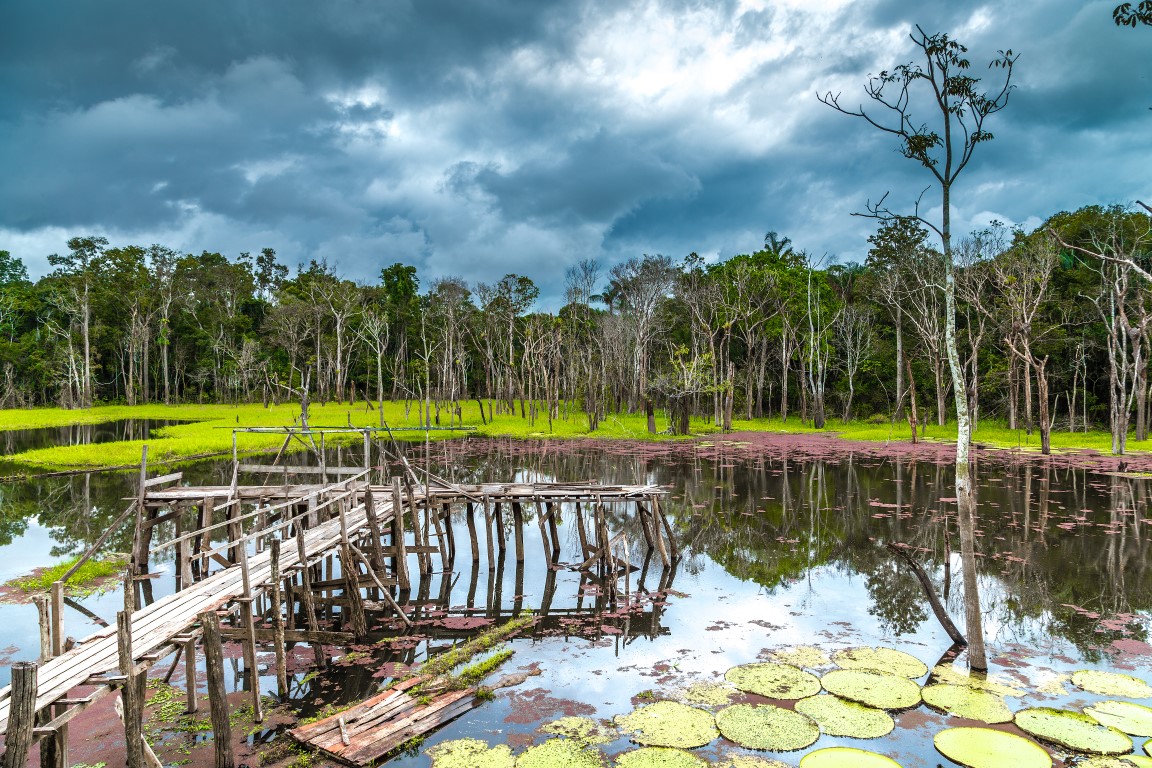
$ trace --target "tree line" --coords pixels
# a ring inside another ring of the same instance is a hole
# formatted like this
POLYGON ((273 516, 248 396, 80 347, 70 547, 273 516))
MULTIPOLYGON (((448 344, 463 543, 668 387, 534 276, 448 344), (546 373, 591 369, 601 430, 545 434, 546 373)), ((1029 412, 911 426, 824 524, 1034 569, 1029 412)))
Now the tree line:
MULTIPOLYGON (((291 272, 271 249, 231 259, 219 253, 184 254, 162 246, 112 246, 101 236, 73 237, 65 254, 48 257, 53 271, 33 283, 20 259, 0 250, 0 405, 86 407, 98 402, 277 402, 306 396, 319 401, 405 401, 426 424, 455 424, 463 401, 478 400, 484 420, 511 413, 534 424, 580 417, 593 430, 614 414, 644 412, 650 431, 687 432, 691 416, 700 416, 727 430, 737 418, 778 417, 824 426, 829 417, 945 423, 954 412, 945 341, 944 260, 922 223, 897 217, 877 226, 864 264, 830 264, 771 231, 760 250, 711 263, 693 253, 682 260, 644 254, 603 271, 595 261, 583 260, 567 271, 563 306, 556 313, 536 309, 540 290, 530 278, 512 273, 488 284, 441 277, 423 285, 415 267, 399 263, 384 267, 371 285, 343 279, 329 264, 314 261, 291 272)), ((1147 215, 1126 208, 1092 206, 1057 214, 1029 234, 995 224, 956 243, 956 325, 970 416, 1037 433, 1047 449, 1051 430, 1110 429, 1115 453, 1123 453, 1128 434, 1145 441, 1152 422, 1147 361, 1152 352, 1152 289, 1140 273, 1152 269, 1152 236, 1147 215)))

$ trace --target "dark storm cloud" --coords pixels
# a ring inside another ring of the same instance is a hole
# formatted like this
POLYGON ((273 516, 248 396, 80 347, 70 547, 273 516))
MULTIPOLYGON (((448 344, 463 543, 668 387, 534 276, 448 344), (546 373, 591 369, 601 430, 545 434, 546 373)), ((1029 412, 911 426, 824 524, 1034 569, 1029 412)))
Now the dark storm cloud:
POLYGON ((513 271, 529 274, 555 297, 566 265, 586 256, 609 262, 646 252, 722 257, 756 248, 770 228, 791 236, 799 247, 852 259, 863 255, 871 223, 848 215, 888 191, 893 203, 909 207, 929 181, 923 170, 898 156, 889 138, 817 103, 816 92, 837 90, 855 104, 868 74, 913 58, 906 34, 916 22, 929 31, 950 30, 969 45, 978 76, 995 78, 982 64, 1007 46, 1021 53, 1013 102, 991 125, 998 139, 982 148, 958 189, 956 219, 980 227, 992 216, 1013 222, 1036 221, 1057 210, 1148 194, 1151 32, 1115 28, 1108 3, 1048 0, 1014 3, 855 1, 542 0, 262 2, 243 0, 218 4, 108 0, 99 3, 17 0, 6 4, 0 38, 0 245, 23 257, 36 274, 70 234, 102 231, 115 242, 162 242, 184 249, 235 252, 273 245, 288 264, 325 257, 351 278, 372 279, 383 264, 407 260, 434 276, 455 273, 474 281, 513 271))

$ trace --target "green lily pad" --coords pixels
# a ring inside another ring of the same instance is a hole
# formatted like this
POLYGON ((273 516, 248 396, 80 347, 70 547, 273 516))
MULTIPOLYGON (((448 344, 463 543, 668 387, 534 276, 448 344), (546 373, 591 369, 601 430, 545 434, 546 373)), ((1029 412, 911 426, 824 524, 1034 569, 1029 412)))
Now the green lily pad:
POLYGON ((984 690, 1000 696, 1021 696, 1025 692, 1023 688, 1010 679, 960 669, 951 664, 943 664, 933 667, 931 681, 938 683, 960 685, 980 690, 984 690))
POLYGON ((729 740, 746 748, 773 751, 793 751, 809 746, 819 738, 820 730, 816 722, 803 714, 767 704, 763 705, 738 704, 723 709, 716 715, 716 722, 721 734, 729 740))
POLYGON ((820 692, 820 681, 816 676, 787 664, 769 663, 753 663, 730 668, 724 678, 741 690, 769 698, 785 700, 795 700, 811 696, 820 692))
POLYGON ((955 716, 990 723, 1007 723, 1013 721, 1013 715, 1001 697, 990 692, 957 685, 942 684, 926 686, 921 692, 924 701, 928 706, 955 716))
POLYGON ((832 747, 813 751, 800 760, 800 768, 902 768, 897 762, 886 756, 860 749, 848 747, 832 747))
POLYGON ((528 749, 516 759, 515 768, 603 768, 606 762, 604 755, 599 751, 586 748, 574 741, 564 738, 553 738, 528 749))
POLYGON ((771 650, 770 655, 773 660, 799 668, 821 668, 831 666, 832 662, 827 653, 823 650, 815 646, 801 645, 771 650))
POLYGON ((775 760, 756 756, 740 755, 735 755, 726 757, 716 764, 716 768, 792 768, 785 763, 775 760))
POLYGON ((918 678, 928 673, 928 667, 923 662, 907 653, 894 649, 882 647, 857 647, 837 651, 832 658, 837 665, 844 669, 874 671, 909 678, 918 678))
POLYGON ((795 710, 815 720, 823 733, 833 736, 842 736, 856 738, 878 738, 891 732, 895 725, 893 718, 885 711, 830 695, 818 695, 798 701, 795 706, 795 710))
POLYGON ((1017 735, 988 728, 972 727, 958 727, 942 731, 934 736, 934 744, 937 750, 949 759, 969 768, 1003 768, 1008 765, 1014 768, 1051 768, 1054 762, 1047 752, 1035 742, 1017 735))
POLYGON ((515 762, 510 748, 506 745, 491 747, 484 741, 472 737, 444 742, 428 749, 426 753, 431 759, 433 768, 513 768, 515 762))
POLYGON ((709 765, 707 761, 685 750, 665 747, 645 747, 624 753, 617 757, 615 765, 619 768, 705 768, 709 765))
POLYGON ((662 701, 636 709, 630 714, 617 716, 614 721, 623 730, 632 733, 632 740, 646 746, 656 746, 690 748, 703 746, 717 737, 718 733, 714 717, 710 712, 673 701, 662 701))
POLYGON ((921 700, 920 687, 908 678, 873 672, 853 670, 834 670, 824 675, 821 680, 824 689, 840 697, 879 709, 902 709, 916 706, 921 700))
POLYGON ((1131 735, 1152 736, 1152 708, 1130 702, 1118 701, 1103 701, 1084 708, 1083 712, 1101 724, 1115 728, 1131 735))
POLYGON ((1115 696, 1130 698, 1152 698, 1152 687, 1142 680, 1132 676, 1100 670, 1081 670, 1073 673, 1072 678, 1073 685, 1086 691, 1100 695, 1115 696))
POLYGON ((708 706, 722 706, 730 703, 731 696, 738 692, 731 684, 722 682, 698 682, 689 686, 683 693, 681 698, 690 703, 708 706))
POLYGON ((1120 755, 1131 751, 1133 747, 1132 740, 1119 730, 1100 724, 1090 716, 1077 712, 1041 707, 1025 709, 1016 713, 1015 721, 1017 726, 1034 737, 1075 751, 1106 755, 1120 755))
POLYGON ((561 718, 546 724, 540 728, 542 732, 565 736, 587 746, 607 743, 613 741, 617 738, 617 734, 611 729, 599 722, 590 718, 571 716, 561 718))
POLYGON ((1076 764, 1075 768, 1152 768, 1152 757, 1136 755, 1126 755, 1121 757, 1114 757, 1098 756, 1089 758, 1076 764))

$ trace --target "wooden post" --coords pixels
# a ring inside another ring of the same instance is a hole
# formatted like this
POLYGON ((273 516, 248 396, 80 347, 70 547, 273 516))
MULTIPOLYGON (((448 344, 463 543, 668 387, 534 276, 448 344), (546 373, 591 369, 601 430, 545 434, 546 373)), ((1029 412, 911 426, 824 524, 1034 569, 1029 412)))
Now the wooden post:
POLYGON ((493 532, 493 521, 489 497, 486 493, 483 497, 483 510, 485 521, 485 529, 486 549, 489 569, 490 573, 495 567, 494 559, 493 532))
POLYGON ((575 502, 575 517, 577 525, 577 531, 581 548, 581 560, 589 556, 589 547, 587 533, 584 520, 583 513, 580 502, 575 502))
MULTIPOLYGON (((304 541, 304 531, 298 529, 296 539, 298 558, 302 583, 301 598, 307 628, 312 632, 318 631, 319 627, 314 605, 311 575, 311 569, 308 564, 307 554, 304 541)), ((311 643, 317 666, 323 667, 325 659, 321 643, 311 643)))
POLYGON ((555 557, 559 557, 561 546, 558 531, 558 523, 557 518, 560 504, 553 502, 546 503, 549 532, 552 544, 553 552, 555 557))
POLYGON ((542 546, 545 558, 549 563, 552 559, 552 552, 548 537, 543 506, 539 500, 536 500, 534 504, 536 513, 536 518, 542 541, 542 546))
POLYGON ((225 687, 223 654, 219 618, 215 612, 208 611, 200 614, 199 619, 203 629, 203 640, 208 693, 215 755, 214 768, 235 768, 232 744, 230 714, 225 687))
POLYGON ((4 755, 3 768, 24 768, 33 739, 33 729, 35 725, 35 704, 38 688, 38 663, 24 661, 13 664, 11 671, 11 700, 5 740, 6 751, 4 755))
POLYGON ((668 546, 672 559, 679 557, 679 549, 669 521, 658 496, 653 496, 652 498, 655 515, 660 524, 662 525, 668 540, 668 546))
POLYGON ((243 644, 244 663, 251 686, 254 723, 261 723, 263 719, 259 674, 256 656, 256 641, 247 548, 245 542, 240 542, 238 547, 242 576, 243 596, 235 601, 239 604, 241 621, 246 638, 243 644))
MULTIPOLYGON (((384 560, 381 545, 382 534, 376 509, 371 483, 365 485, 363 497, 365 512, 371 534, 371 539, 369 543, 369 550, 374 568, 378 570, 384 570, 384 560)), ((364 433, 367 439, 367 432, 364 433)))
POLYGON ((184 653, 187 699, 186 713, 195 713, 198 709, 197 689, 196 646, 196 641, 193 637, 184 644, 184 653))
POLYGON ((392 477, 392 542, 395 553, 393 569, 401 589, 406 591, 411 589, 410 579, 408 570, 404 528, 404 506, 401 488, 401 479, 397 477, 392 477))
POLYGON ((340 558, 342 571, 346 585, 345 592, 349 602, 349 609, 351 624, 351 630, 357 639, 363 640, 368 634, 367 622, 359 587, 358 566, 352 556, 350 546, 346 538, 341 547, 340 558))
POLYGON ((271 609, 274 639, 273 639, 276 664, 277 692, 282 702, 288 695, 285 652, 284 621, 281 609, 281 599, 280 568, 279 564, 281 541, 274 537, 271 543, 270 559, 271 573, 270 577, 271 597, 272 604, 271 609))
MULTIPOLYGON (((654 498, 651 517, 655 542, 657 550, 661 557, 662 563, 666 567, 670 565, 670 560, 668 551, 665 544, 664 537, 660 528, 661 524, 659 518, 659 514, 656 509, 654 498)), ((637 501, 638 506, 643 503, 637 501)))
POLYGON ((64 603, 64 583, 56 580, 51 587, 52 629, 51 633, 52 643, 52 656, 56 657, 64 654, 64 623, 63 619, 64 603))
POLYGON ((503 511, 501 502, 496 502, 493 507, 494 511, 493 515, 497 537, 499 551, 501 555, 505 554, 507 546, 506 535, 503 523, 503 511))
POLYGON ((124 713, 125 741, 128 768, 144 768, 143 734, 142 723, 143 708, 142 691, 137 681, 140 673, 134 671, 135 663, 132 646, 131 627, 131 613, 127 611, 119 611, 117 617, 119 672, 125 678, 121 690, 124 713))
POLYGON ((516 563, 524 563, 523 519, 522 509, 519 502, 513 501, 512 504, 516 553, 516 563))
POLYGON ((469 501, 466 505, 466 519, 469 535, 473 562, 477 563, 479 559, 479 546, 474 513, 475 512, 473 503, 469 501))
MULTIPOLYGON (((41 768, 69 768, 67 744, 67 736, 68 724, 64 723, 54 728, 52 733, 44 736, 40 741, 40 762, 41 768)), ((57 712, 62 712, 64 708, 51 705, 42 710, 38 716, 41 723, 48 724, 57 712)))
POLYGON ((147 464, 148 448, 146 443, 142 448, 142 457, 139 475, 135 522, 131 560, 132 577, 147 572, 148 551, 146 547, 142 547, 143 539, 143 518, 145 514, 145 500, 147 473, 147 464))
POLYGON ((455 561, 456 549, 453 524, 452 520, 451 503, 445 502, 442 506, 443 513, 442 517, 443 527, 443 532, 447 535, 448 558, 449 564, 455 561))
POLYGON ((49 601, 47 595, 35 595, 33 599, 36 605, 38 612, 40 635, 40 663, 44 663, 53 658, 51 636, 51 623, 49 601))

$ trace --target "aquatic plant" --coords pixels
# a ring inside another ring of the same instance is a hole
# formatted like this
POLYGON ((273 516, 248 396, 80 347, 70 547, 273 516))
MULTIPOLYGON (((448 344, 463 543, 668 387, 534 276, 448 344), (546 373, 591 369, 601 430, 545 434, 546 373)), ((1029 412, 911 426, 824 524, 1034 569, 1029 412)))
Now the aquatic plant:
POLYGON ((616 758, 615 765, 619 768, 706 768, 710 764, 703 759, 685 750, 665 747, 643 747, 639 749, 623 753, 616 758))
POLYGON ((483 740, 472 738, 464 738, 445 742, 427 749, 426 753, 431 759, 432 768, 513 768, 515 762, 510 747, 503 744, 491 747, 483 740))
POLYGON ((883 647, 855 647, 838 651, 832 655, 833 662, 844 669, 873 671, 910 678, 918 678, 928 673, 928 667, 922 661, 907 653, 894 649, 883 647))
POLYGON ((690 703, 708 706, 722 706, 730 703, 731 696, 738 692, 733 686, 727 683, 713 682, 696 682, 691 685, 681 694, 681 698, 690 703))
POLYGON ((1091 693, 1109 696, 1119 696, 1127 698, 1152 698, 1152 687, 1142 680, 1131 676, 1118 673, 1099 670, 1081 670, 1073 673, 1071 681, 1075 686, 1091 693))
POLYGON ((1083 712, 1101 724, 1115 728, 1131 735, 1146 736, 1152 736, 1152 708, 1130 702, 1118 701, 1103 701, 1084 708, 1083 712))
POLYGON ((859 768, 902 768, 899 764, 890 758, 877 753, 850 747, 832 747, 813 751, 800 760, 800 768, 859 768))
POLYGON ((771 759, 757 756, 741 755, 732 755, 722 759, 716 764, 716 768, 792 768, 785 763, 771 759))
POLYGON ((543 732, 567 737, 587 746, 609 743, 617 738, 615 731, 607 725, 587 717, 567 716, 545 724, 539 730, 543 732))
POLYGON ((1091 757, 1077 763, 1075 768, 1152 768, 1152 758, 1139 755, 1126 755, 1121 757, 1099 756, 1091 757))
POLYGON ((964 669, 959 669, 952 664, 943 664, 934 666, 930 680, 934 682, 966 686, 970 688, 982 690, 1001 696, 1020 696, 1025 692, 1015 681, 997 676, 974 672, 964 669))
POLYGON ((799 668, 822 668, 832 666, 833 662, 825 651, 815 646, 805 645, 796 646, 774 649, 770 652, 770 656, 773 660, 799 668))
POLYGON ((601 752, 584 747, 578 743, 564 738, 553 738, 528 749, 516 759, 515 768, 602 768, 606 763, 606 758, 601 752))
POLYGON ((1023 709, 1016 713, 1015 722, 1020 729, 1037 738, 1079 752, 1107 755, 1119 755, 1132 751, 1133 745, 1131 738, 1117 729, 1100 724, 1090 716, 1077 712, 1044 707, 1023 709))
POLYGON ((821 690, 820 680, 814 675, 787 664, 766 662, 741 665, 729 669, 725 674, 725 679, 741 690, 774 699, 795 700, 814 695, 821 690))
POLYGON ((772 751, 792 751, 805 748, 815 742, 820 737, 820 729, 816 722, 803 714, 768 704, 762 705, 738 704, 722 709, 716 716, 716 723, 725 738, 747 748, 772 751))
POLYGON ((880 709, 902 709, 916 706, 921 700, 920 688, 916 683, 904 677, 873 672, 853 670, 835 670, 824 675, 820 681, 825 690, 846 699, 880 709))
POLYGON ((632 734, 632 740, 643 745, 688 748, 698 747, 709 743, 719 735, 714 717, 710 712, 673 701, 660 701, 637 709, 626 715, 616 715, 615 722, 618 727, 632 734))
POLYGON ((822 694, 797 701, 794 710, 813 719, 819 726, 821 731, 828 735, 867 739, 881 737, 891 732, 895 726, 894 720, 887 712, 855 702, 845 700, 833 695, 822 694))
POLYGON ((1051 768, 1053 764, 1052 758, 1045 750, 1033 741, 1011 733, 982 727, 958 727, 942 731, 934 736, 934 744, 937 750, 947 758, 968 768, 1003 768, 1008 765, 1014 768, 1051 768))
POLYGON ((926 686, 921 692, 924 702, 930 707, 958 717, 985 722, 991 724, 1012 722, 1013 714, 1008 708, 1003 698, 991 692, 960 685, 939 684, 926 686))
MULTIPOLYGON (((66 582, 66 590, 73 596, 87 595, 99 589, 98 581, 119 577, 123 572, 128 559, 126 554, 113 553, 100 557, 94 557, 85 562, 66 582)), ((16 578, 10 582, 27 593, 47 591, 81 559, 77 556, 38 571, 30 576, 16 578)))

